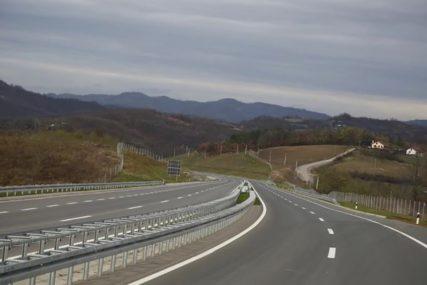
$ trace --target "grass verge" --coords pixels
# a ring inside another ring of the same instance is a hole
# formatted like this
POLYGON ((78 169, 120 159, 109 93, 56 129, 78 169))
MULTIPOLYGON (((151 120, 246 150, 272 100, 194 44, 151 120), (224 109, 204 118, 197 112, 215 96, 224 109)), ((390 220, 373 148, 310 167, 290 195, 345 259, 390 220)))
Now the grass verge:
MULTIPOLYGON (((414 217, 405 215, 401 215, 386 211, 373 209, 360 205, 358 205, 358 211, 384 216, 389 219, 392 219, 401 221, 413 224, 415 224, 416 219, 414 217)), ((356 205, 352 202, 340 202, 340 205, 345 207, 348 208, 354 209, 354 205, 356 205)), ((421 220, 420 223, 421 226, 427 227, 427 220, 421 220)))

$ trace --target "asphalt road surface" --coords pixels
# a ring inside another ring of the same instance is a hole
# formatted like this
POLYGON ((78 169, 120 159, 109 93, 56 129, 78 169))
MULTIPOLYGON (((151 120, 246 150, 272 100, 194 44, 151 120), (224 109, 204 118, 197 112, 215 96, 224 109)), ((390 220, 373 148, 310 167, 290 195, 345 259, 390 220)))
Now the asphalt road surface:
POLYGON ((26 196, 16 200, 0 200, 0 237, 8 234, 26 232, 53 228, 73 224, 85 223, 91 221, 95 221, 163 210, 172 209, 214 200, 228 195, 241 181, 224 178, 216 182, 205 182, 143 187, 137 189, 81 192, 68 193, 63 195, 52 195, 46 194, 36 197, 26 196))
MULTIPOLYGON (((421 241, 420 244, 403 235, 378 224, 353 216, 355 214, 332 205, 294 196, 293 194, 276 191, 261 183, 254 183, 256 188, 267 206, 267 213, 264 219, 256 228, 240 239, 204 258, 153 280, 148 283, 153 285, 170 284, 321 284, 427 284, 427 230, 421 227, 407 226, 407 231, 421 241)), ((386 224, 391 222, 380 218, 356 214, 386 224)))

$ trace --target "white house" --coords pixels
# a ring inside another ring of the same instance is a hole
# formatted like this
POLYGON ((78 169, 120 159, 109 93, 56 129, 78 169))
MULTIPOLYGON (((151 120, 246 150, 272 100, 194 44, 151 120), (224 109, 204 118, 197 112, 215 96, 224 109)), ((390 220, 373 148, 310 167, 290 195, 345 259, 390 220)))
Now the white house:
POLYGON ((371 146, 372 149, 384 149, 384 144, 383 144, 379 141, 372 141, 371 146))
POLYGON ((417 155, 417 151, 413 148, 410 148, 406 150, 406 155, 417 155))

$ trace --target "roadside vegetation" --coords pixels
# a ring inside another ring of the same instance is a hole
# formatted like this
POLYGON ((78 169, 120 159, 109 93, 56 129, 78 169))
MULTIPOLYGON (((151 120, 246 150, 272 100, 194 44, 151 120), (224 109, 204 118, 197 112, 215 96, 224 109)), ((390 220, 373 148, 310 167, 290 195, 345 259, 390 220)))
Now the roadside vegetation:
POLYGON ((349 192, 364 194, 386 196, 392 196, 400 198, 415 200, 427 201, 427 163, 426 158, 396 154, 384 151, 363 149, 356 151, 351 155, 332 164, 318 169, 317 172, 320 178, 319 191, 323 193, 328 193, 332 191, 349 192))
POLYGON ((62 130, 50 131, 49 130, 34 132, 0 132, 0 185, 15 185, 38 184, 65 183, 90 182, 96 182, 103 178, 108 168, 117 163, 118 159, 115 152, 115 141, 109 137, 100 135, 95 133, 85 134, 78 132, 72 132, 62 130))
POLYGON ((236 203, 239 204, 243 202, 249 198, 249 192, 243 192, 242 194, 241 192, 237 199, 236 203))
POLYGON ((115 176, 114 181, 118 182, 141 181, 158 180, 162 180, 166 182, 181 182, 190 181, 191 177, 189 176, 188 171, 182 171, 182 175, 178 177, 170 176, 167 173, 167 164, 164 162, 160 162, 152 159, 146 156, 142 156, 131 152, 125 152, 124 165, 123 171, 116 177, 115 176))
POLYGON ((229 153, 213 156, 205 156, 197 152, 194 152, 189 155, 191 156, 183 155, 179 157, 181 160, 184 167, 196 171, 214 173, 238 176, 255 179, 267 179, 270 174, 270 169, 268 165, 250 156, 243 153, 237 154, 233 153, 229 153))
MULTIPOLYGON (((413 224, 415 224, 416 220, 416 218, 412 216, 404 215, 397 214, 392 212, 380 210, 376 210, 371 208, 366 207, 362 205, 358 205, 358 209, 356 210, 360 211, 378 215, 384 216, 389 219, 393 219, 413 224)), ((352 202, 340 202, 340 205, 349 208, 354 209, 354 205, 356 205, 352 202)), ((420 225, 425 226, 427 227, 427 221, 425 218, 424 220, 420 220, 420 225)))

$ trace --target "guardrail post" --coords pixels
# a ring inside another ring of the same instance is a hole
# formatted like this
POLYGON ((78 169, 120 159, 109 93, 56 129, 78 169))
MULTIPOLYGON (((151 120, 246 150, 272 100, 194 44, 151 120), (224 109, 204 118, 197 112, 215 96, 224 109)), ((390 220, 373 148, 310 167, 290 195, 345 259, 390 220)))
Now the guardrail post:
POLYGON ((98 263, 97 275, 99 278, 102 274, 103 266, 104 258, 100 257, 102 258, 99 258, 98 263))
POLYGON ((49 274, 48 285, 55 285, 56 275, 56 271, 51 272, 49 274))
POLYGON ((67 279, 67 283, 65 284, 70 285, 71 285, 73 280, 73 278, 74 266, 70 266, 68 269, 67 279))

